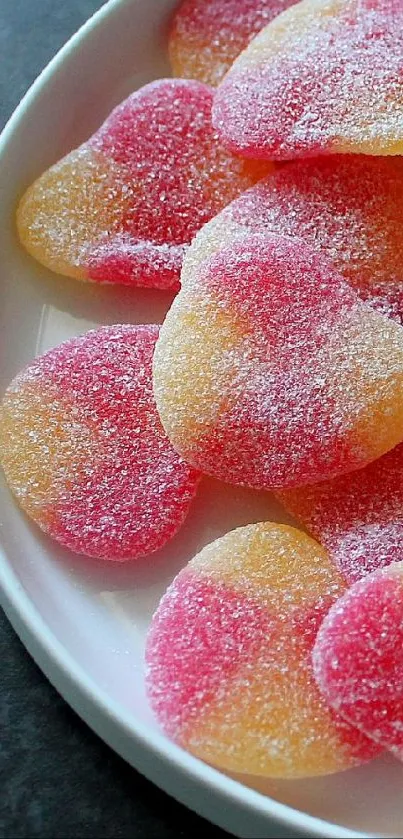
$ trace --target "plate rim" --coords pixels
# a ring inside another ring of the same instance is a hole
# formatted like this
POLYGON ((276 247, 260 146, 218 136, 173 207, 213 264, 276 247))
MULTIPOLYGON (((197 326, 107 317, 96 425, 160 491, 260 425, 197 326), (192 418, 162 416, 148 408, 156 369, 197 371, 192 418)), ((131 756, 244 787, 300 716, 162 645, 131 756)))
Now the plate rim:
MULTIPOLYGON (((189 780, 192 785, 192 793, 197 793, 200 787, 228 805, 260 818, 262 826, 266 820, 306 835, 334 839, 365 839, 371 836, 316 817, 260 793, 229 777, 193 756, 169 740, 164 734, 154 730, 146 724, 140 723, 91 679, 50 629, 19 581, 8 560, 6 551, 0 546, 0 602, 7 617, 26 649, 49 681, 75 711, 98 736, 131 765, 160 788, 211 822, 211 808, 189 803, 189 780), (170 771, 174 770, 177 780, 187 780, 182 794, 180 785, 167 783, 165 772, 153 771, 152 762, 146 758, 154 757, 170 771), (121 744, 125 741, 134 744, 133 760, 121 744)), ((0 161, 13 136, 26 109, 34 105, 37 96, 47 84, 54 73, 92 31, 107 23, 110 16, 126 6, 137 4, 141 0, 108 0, 61 47, 33 82, 8 120, 0 136, 0 161)))

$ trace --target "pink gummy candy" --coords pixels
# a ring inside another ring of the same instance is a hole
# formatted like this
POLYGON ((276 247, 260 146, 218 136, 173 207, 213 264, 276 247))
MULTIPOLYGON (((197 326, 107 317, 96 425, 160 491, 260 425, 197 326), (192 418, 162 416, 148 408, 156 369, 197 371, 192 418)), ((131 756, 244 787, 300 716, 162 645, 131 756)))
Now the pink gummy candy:
POLYGON ((330 607, 346 588, 343 580, 329 561, 323 548, 306 535, 292 528, 265 522, 236 529, 207 546, 180 572, 162 599, 151 623, 146 646, 146 684, 151 705, 163 730, 179 744, 200 758, 226 770, 264 776, 293 778, 323 775, 347 769, 375 757, 379 750, 373 743, 332 711, 320 695, 312 673, 312 650, 320 624, 330 607))
POLYGON ((403 443, 362 470, 304 488, 284 491, 278 495, 290 513, 296 516, 305 526, 327 549, 331 559, 348 581, 355 582, 369 573, 400 559, 403 542, 403 443))
POLYGON ((283 488, 307 484, 360 468, 403 440, 403 331, 400 326, 364 304, 328 261, 301 240, 267 234, 246 236, 214 253, 185 281, 160 331, 154 359, 154 387, 160 418, 175 448, 189 461, 204 471, 225 480, 258 488, 283 488))
POLYGON ((158 326, 113 326, 98 329, 64 343, 35 360, 13 380, 5 394, 0 417, 1 459, 8 483, 22 507, 44 531, 74 551, 92 556, 121 560, 136 558, 157 550, 178 530, 186 515, 200 476, 176 454, 163 430, 156 409, 152 389, 151 367, 158 326))
POLYGON ((222 139, 232 151, 246 157, 281 160, 326 153, 362 153, 378 155, 402 154, 403 148, 403 91, 402 66, 403 44, 403 6, 400 0, 303 0, 278 16, 253 39, 245 51, 237 58, 218 89, 213 112, 213 121, 222 139))
POLYGON ((182 0, 175 12, 171 25, 169 40, 169 55, 174 75, 196 79, 212 85, 218 84, 239 54, 248 44, 252 38, 277 15, 297 0, 182 0))
POLYGON ((21 241, 32 255, 52 270, 81 279, 162 288, 177 288, 184 251, 199 228, 235 197, 267 171, 267 165, 236 158, 221 146, 211 124, 212 88, 195 81, 176 79, 163 79, 149 84, 134 93, 116 108, 91 138, 49 169, 30 186, 20 202, 17 219, 21 241))
POLYGON ((294 161, 285 166, 278 167, 267 177, 233 201, 200 230, 186 254, 181 279, 182 284, 195 266, 220 247, 253 232, 272 232, 291 237, 299 237, 326 256, 361 297, 379 310, 398 320, 403 318, 403 251, 401 244, 403 221, 403 157, 377 157, 349 155, 334 155, 327 157, 294 161))
POLYGON ((313 653, 314 671, 319 688, 331 707, 345 719, 380 745, 388 749, 399 759, 403 761, 403 561, 373 573, 355 584, 332 606, 319 631, 313 653))

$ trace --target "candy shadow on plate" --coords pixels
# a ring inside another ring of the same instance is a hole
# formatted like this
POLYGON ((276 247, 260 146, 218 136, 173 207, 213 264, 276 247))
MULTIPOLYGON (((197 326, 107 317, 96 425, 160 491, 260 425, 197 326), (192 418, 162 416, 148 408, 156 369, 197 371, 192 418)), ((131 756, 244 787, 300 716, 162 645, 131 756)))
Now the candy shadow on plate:
POLYGON ((43 307, 58 326, 66 315, 81 321, 88 321, 91 325, 121 323, 161 323, 175 296, 174 292, 110 284, 102 284, 82 281, 56 274, 35 262, 33 258, 24 255, 26 281, 35 285, 37 293, 46 302, 43 307))
POLYGON ((146 602, 148 592, 155 598, 158 592, 162 593, 173 578, 186 563, 207 544, 232 529, 251 523, 270 520, 295 525, 295 521, 283 508, 271 493, 231 485, 205 476, 201 481, 188 515, 178 533, 161 549, 143 558, 121 562, 96 559, 77 554, 65 549, 47 535, 20 510, 26 525, 43 551, 72 577, 75 585, 101 593, 112 592, 130 597, 130 591, 142 590, 146 602))
POLYGON ((371 812, 366 816, 368 800, 385 796, 388 806, 384 811, 396 814, 400 811, 402 816, 385 817, 383 828, 386 836, 402 836, 403 814, 401 810, 401 802, 403 782, 403 765, 386 752, 378 758, 363 766, 329 776, 294 780, 268 779, 244 775, 229 775, 247 786, 293 807, 313 814, 319 818, 328 819, 329 796, 332 801, 332 812, 334 821, 339 824, 345 824, 372 835, 373 827, 371 812))

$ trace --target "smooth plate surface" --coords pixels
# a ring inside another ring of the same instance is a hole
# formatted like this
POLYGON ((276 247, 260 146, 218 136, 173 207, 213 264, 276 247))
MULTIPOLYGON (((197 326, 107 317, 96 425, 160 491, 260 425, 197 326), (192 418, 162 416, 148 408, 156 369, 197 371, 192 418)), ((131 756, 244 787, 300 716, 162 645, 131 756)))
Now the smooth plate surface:
MULTIPOLYGON (((237 835, 246 837, 289 836, 305 833, 312 836, 400 835, 403 825, 402 789, 403 768, 389 758, 383 758, 366 767, 326 779, 292 782, 267 781, 250 778, 230 779, 173 746, 159 731, 145 700, 143 681, 143 647, 148 622, 161 594, 178 570, 203 545, 237 525, 267 519, 286 521, 286 516, 269 495, 230 487, 205 479, 184 528, 166 548, 141 564, 109 565, 70 555, 48 540, 17 509, 3 485, 1 489, 1 577, 5 608, 20 636, 48 677, 83 718, 119 753, 161 787, 204 816, 237 835)), ((15 206, 19 196, 37 174, 88 136, 119 100, 150 79, 168 74, 164 48, 164 32, 174 0, 112 0, 74 37, 39 78, 11 120, 0 141, 1 349, 1 389, 32 356, 97 324, 161 322, 172 297, 159 292, 87 286, 54 275, 33 262, 18 245, 14 225, 15 206)))

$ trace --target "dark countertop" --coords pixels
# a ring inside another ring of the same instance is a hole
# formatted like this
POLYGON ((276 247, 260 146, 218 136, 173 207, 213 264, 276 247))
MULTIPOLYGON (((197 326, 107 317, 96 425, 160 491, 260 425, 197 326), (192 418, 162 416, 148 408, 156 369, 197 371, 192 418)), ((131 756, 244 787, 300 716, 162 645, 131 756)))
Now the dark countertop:
MULTIPOLYGON (((2 666, 0 690, 0 838, 5 839, 89 839, 166 839, 208 834, 211 839, 223 839, 227 835, 208 824, 158 790, 130 767, 97 738, 67 705, 46 680, 23 648, 4 616, 0 614, 0 651, 2 666)), ((0 0, 0 122, 2 126, 30 84, 57 50, 91 13, 102 4, 97 0, 0 0)))

